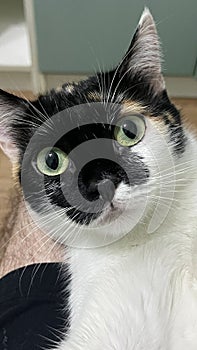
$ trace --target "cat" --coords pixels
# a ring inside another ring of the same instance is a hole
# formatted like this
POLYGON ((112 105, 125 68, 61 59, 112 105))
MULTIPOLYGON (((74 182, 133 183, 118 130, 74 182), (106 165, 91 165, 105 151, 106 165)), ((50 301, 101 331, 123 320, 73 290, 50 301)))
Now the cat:
POLYGON ((116 68, 107 72, 100 72, 96 75, 78 83, 66 84, 58 91, 52 90, 31 103, 1 90, 0 95, 1 118, 0 131, 1 147, 14 164, 15 176, 22 187, 27 208, 35 221, 55 239, 65 246, 65 262, 70 275, 69 294, 70 325, 63 341, 57 346, 57 350, 174 350, 197 349, 197 285, 196 276, 197 260, 197 205, 197 141, 192 131, 187 128, 179 112, 169 99, 161 71, 161 57, 159 39, 153 18, 149 10, 145 8, 126 54, 116 68))

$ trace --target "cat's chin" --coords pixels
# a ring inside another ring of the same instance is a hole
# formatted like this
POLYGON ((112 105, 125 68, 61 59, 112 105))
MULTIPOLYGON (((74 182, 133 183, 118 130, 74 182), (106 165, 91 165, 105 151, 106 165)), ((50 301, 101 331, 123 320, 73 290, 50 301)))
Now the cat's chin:
POLYGON ((145 239, 144 235, 139 237, 139 232, 135 235, 136 227, 141 222, 142 216, 144 213, 142 209, 142 204, 140 200, 138 205, 134 206, 127 203, 118 203, 108 204, 102 212, 97 219, 93 220, 89 225, 80 225, 80 234, 77 233, 77 229, 73 231, 75 238, 72 243, 71 241, 67 244, 75 247, 90 248, 95 248, 112 244, 122 239, 127 236, 130 236, 133 243, 135 245, 145 239))
POLYGON ((125 206, 118 206, 117 204, 109 203, 101 213, 99 217, 92 222, 89 226, 93 228, 96 227, 101 226, 101 227, 111 223, 118 220, 118 219, 125 211, 125 206))

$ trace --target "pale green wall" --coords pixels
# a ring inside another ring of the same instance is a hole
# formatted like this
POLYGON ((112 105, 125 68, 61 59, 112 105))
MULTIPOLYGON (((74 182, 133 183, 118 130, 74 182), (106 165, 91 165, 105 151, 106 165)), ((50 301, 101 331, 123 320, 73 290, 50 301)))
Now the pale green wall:
POLYGON ((38 47, 39 63, 41 71, 47 73, 87 73, 92 72, 100 67, 110 68, 117 64, 125 51, 130 41, 131 36, 136 26, 144 5, 147 5, 151 10, 157 23, 157 27, 160 34, 165 55, 164 73, 168 75, 189 76, 193 75, 197 51, 197 0, 149 0, 149 1, 137 0, 34 0, 38 47))

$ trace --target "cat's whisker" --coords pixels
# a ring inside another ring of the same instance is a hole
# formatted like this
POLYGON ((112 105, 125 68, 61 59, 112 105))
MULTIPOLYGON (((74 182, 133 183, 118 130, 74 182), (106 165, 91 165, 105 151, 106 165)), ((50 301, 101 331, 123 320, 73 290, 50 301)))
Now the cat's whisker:
POLYGON ((171 169, 164 171, 166 170, 159 172, 155 173, 154 176, 157 177, 157 176, 163 178, 161 177, 168 176, 174 176, 174 177, 182 173, 187 174, 188 170, 192 170, 196 171, 196 168, 192 165, 190 166, 189 164, 189 166, 176 169, 171 169), (172 170, 173 172, 170 171, 172 170))
MULTIPOLYGON (((43 256, 42 261, 41 263, 36 264, 33 270, 31 279, 28 290, 27 295, 31 294, 30 293, 31 287, 33 284, 33 282, 37 273, 38 273, 39 269, 42 265, 43 262, 46 262, 47 264, 47 258, 50 257, 51 252, 54 251, 55 247, 57 247, 57 243, 59 242, 55 241, 54 242, 52 246, 50 250, 49 248, 49 251, 43 256)), ((49 236, 48 238, 44 243, 42 246, 43 248, 50 239, 51 241, 51 239, 49 236)), ((41 247, 40 248, 41 250, 41 247)), ((39 250, 38 251, 39 253, 39 250)))
POLYGON ((183 162, 180 164, 174 164, 172 167, 168 168, 162 170, 162 172, 167 172, 173 170, 173 171, 182 170, 186 170, 189 168, 184 166, 188 165, 186 166, 188 166, 189 163, 191 169, 191 167, 195 167, 196 169, 196 167, 193 160, 189 161, 183 162))
MULTIPOLYGON (((150 197, 148 194, 147 198, 157 198, 159 200, 165 200, 169 202, 169 201, 171 202, 175 202, 179 203, 180 201, 180 199, 177 199, 173 197, 172 198, 170 197, 161 196, 160 194, 156 195, 152 195, 154 194, 150 195, 150 197)), ((168 192, 167 192, 168 194, 170 193, 168 192)), ((173 191, 172 193, 174 193, 173 191)))
POLYGON ((45 116, 46 116, 47 119, 50 119, 50 117, 46 111, 42 103, 41 102, 40 98, 37 99, 39 100, 37 100, 44 113, 41 114, 45 116))
POLYGON ((16 236, 20 234, 21 232, 25 230, 29 227, 32 226, 32 223, 28 223, 27 225, 23 225, 18 231, 11 235, 13 236, 9 237, 9 239, 5 241, 3 245, 1 245, 0 250, 0 251, 2 250, 7 246, 8 246, 9 243, 16 238, 16 236))
MULTIPOLYGON (((67 244, 68 240, 70 240, 70 238, 73 234, 74 231, 75 233, 75 237, 73 237, 72 241, 75 242, 76 242, 76 237, 80 235, 78 234, 83 231, 83 226, 80 227, 78 224, 78 227, 72 229, 66 237, 66 234, 65 233, 67 233, 68 229, 64 232, 65 237, 64 241, 63 239, 63 244, 67 244)), ((70 246, 74 244, 69 242, 69 246, 70 246)))
MULTIPOLYGON (((153 197, 150 197, 152 204, 154 204, 155 208, 154 206, 154 210, 158 210, 158 206, 160 209, 160 207, 164 207, 172 211, 172 210, 175 211, 176 211, 177 208, 172 204, 176 204, 172 202, 174 201, 171 201, 169 206, 169 202, 167 202, 166 204, 165 199, 161 199, 153 197)), ((147 215, 149 215, 148 213, 147 215)))

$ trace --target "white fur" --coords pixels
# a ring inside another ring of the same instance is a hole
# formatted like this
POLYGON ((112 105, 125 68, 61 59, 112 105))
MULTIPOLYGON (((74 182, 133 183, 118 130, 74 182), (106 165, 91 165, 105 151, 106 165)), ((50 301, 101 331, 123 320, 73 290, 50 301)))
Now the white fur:
POLYGON ((176 176, 177 186, 181 178, 185 179, 180 191, 176 192, 172 207, 158 229, 152 234, 147 234, 147 223, 139 223, 131 233, 115 243, 105 247, 90 249, 69 249, 66 256, 70 258, 70 267, 72 276, 70 306, 71 310, 71 328, 67 338, 57 350, 150 350, 197 350, 197 291, 196 270, 197 242, 197 183, 195 171, 197 151, 197 142, 189 135, 189 142, 184 157, 175 159, 177 163, 182 163, 183 174, 176 176), (136 238, 144 236, 144 241, 136 238), (191 161, 190 166, 186 162, 191 161), (192 164, 193 170, 189 169, 192 164))

